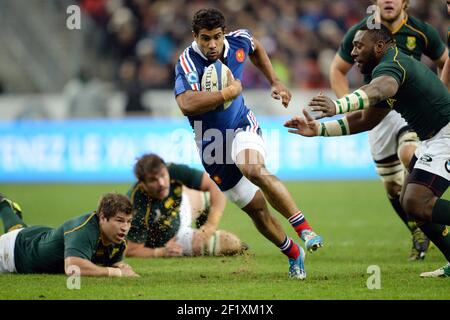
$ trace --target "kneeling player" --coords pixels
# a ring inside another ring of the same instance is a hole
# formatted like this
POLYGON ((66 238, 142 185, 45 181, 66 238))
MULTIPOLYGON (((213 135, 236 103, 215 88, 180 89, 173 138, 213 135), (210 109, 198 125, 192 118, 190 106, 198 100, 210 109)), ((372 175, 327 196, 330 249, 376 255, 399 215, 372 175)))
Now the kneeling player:
POLYGON ((237 236, 229 232, 217 229, 219 223, 225 207, 225 197, 210 179, 207 174, 183 165, 167 164, 158 155, 150 154, 141 157, 137 162, 134 169, 135 175, 138 180, 130 189, 128 194, 136 211, 136 215, 132 222, 131 230, 128 235, 127 256, 140 257, 195 256, 206 255, 233 255, 241 253, 246 247, 237 236), (192 227, 192 221, 196 221, 197 229, 192 227))
POLYGON ((0 194, 0 215, 6 232, 0 238, 0 273, 8 272, 27 273, 65 273, 69 275, 79 272, 80 276, 124 276, 128 277, 137 275, 128 264, 122 262, 123 254, 126 246, 125 238, 129 230, 133 214, 132 206, 126 196, 112 193, 103 196, 96 211, 69 220, 56 229, 40 226, 27 227, 21 218, 21 208, 15 203, 0 194))

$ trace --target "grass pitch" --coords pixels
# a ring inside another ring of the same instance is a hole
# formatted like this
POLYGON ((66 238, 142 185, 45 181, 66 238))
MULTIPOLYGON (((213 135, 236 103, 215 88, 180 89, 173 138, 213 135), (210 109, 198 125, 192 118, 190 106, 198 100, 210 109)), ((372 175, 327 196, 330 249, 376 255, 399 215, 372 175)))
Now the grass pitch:
MULTIPOLYGON (((287 259, 269 242, 258 233, 248 217, 229 202, 220 227, 233 232, 250 245, 249 254, 236 257, 210 257, 155 259, 126 259, 142 277, 135 279, 113 278, 81 278, 81 290, 69 290, 66 285, 67 277, 63 275, 34 275, 0 274, 0 299, 214 299, 286 299, 450 299, 449 279, 420 279, 420 272, 432 270, 442 266, 445 262, 440 252, 434 247, 423 262, 407 262, 411 244, 409 233, 391 208, 380 182, 374 181, 334 182, 294 182, 286 184, 314 229, 324 237, 325 246, 318 251, 306 256, 307 279, 303 281, 287 279, 287 259), (371 275, 367 271, 373 264, 381 269, 381 289, 368 290, 366 283, 371 275)), ((126 192, 129 185, 0 185, 0 191, 16 201, 23 207, 25 221, 30 225, 43 225, 56 226, 68 219, 94 209, 101 194, 113 191, 126 192)), ((278 215, 289 235, 296 239, 296 234, 284 219, 278 215)), ((443 198, 450 199, 449 192, 443 198)))

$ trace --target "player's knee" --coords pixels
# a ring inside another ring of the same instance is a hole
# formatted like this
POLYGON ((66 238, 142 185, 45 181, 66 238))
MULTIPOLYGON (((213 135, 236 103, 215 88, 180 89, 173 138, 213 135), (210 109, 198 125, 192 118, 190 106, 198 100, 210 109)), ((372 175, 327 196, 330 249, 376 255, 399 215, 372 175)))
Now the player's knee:
POLYGON ((268 210, 266 201, 263 195, 260 191, 257 191, 252 199, 249 204, 242 208, 243 211, 247 213, 252 220, 259 219, 259 217, 265 214, 268 210))
POLYGON ((399 137, 398 146, 398 151, 397 153, 399 158, 401 162, 405 168, 408 168, 410 162, 417 148, 418 142, 419 140, 417 134, 414 132, 405 132, 399 137))
POLYGON ((242 208, 244 212, 246 212, 253 221, 267 220, 269 217, 269 210, 268 210, 266 201, 262 193, 258 192, 255 195, 253 199, 246 207, 242 208))
POLYGON ((386 190, 389 197, 392 198, 398 197, 401 192, 402 186, 403 186, 405 173, 403 165, 401 164, 399 160, 397 160, 389 163, 377 164, 377 172, 382 180, 386 190))
POLYGON ((405 168, 408 168, 412 158, 415 152, 416 148, 416 146, 414 145, 408 145, 400 148, 398 152, 398 156, 402 164, 405 168))
POLYGON ((431 221, 431 215, 429 215, 426 209, 431 199, 425 198, 412 194, 406 194, 402 200, 402 206, 406 213, 413 218, 417 220, 426 221, 431 221))
POLYGON ((402 185, 395 181, 384 181, 384 186, 389 198, 391 199, 394 198, 398 197, 400 195, 402 187, 402 185))
POLYGON ((264 182, 267 175, 267 171, 264 165, 262 164, 254 164, 250 165, 246 165, 242 166, 241 171, 244 176, 253 183, 258 186, 264 182))

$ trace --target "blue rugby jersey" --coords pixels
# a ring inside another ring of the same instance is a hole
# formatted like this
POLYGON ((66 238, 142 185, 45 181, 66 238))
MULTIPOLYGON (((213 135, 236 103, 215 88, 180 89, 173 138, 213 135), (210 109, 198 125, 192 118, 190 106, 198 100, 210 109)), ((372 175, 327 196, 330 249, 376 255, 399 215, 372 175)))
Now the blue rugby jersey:
MULTIPOLYGON (((239 130, 250 131, 261 135, 261 130, 254 114, 246 106, 241 93, 226 110, 220 107, 196 116, 188 116, 191 127, 195 128, 194 122, 200 121, 202 130, 196 130, 196 141, 204 168, 223 192, 235 186, 242 177, 242 174, 230 158, 232 141, 234 136, 230 137, 226 132, 227 129, 235 132, 239 130), (218 157, 220 162, 210 162, 212 158, 216 159, 217 155, 214 150, 210 155, 207 146, 216 140, 204 134, 207 129, 218 129, 223 135, 223 142, 221 146, 222 157, 218 157)), ((197 44, 194 40, 191 46, 187 47, 181 55, 176 66, 175 91, 176 96, 188 90, 201 91, 201 80, 205 69, 214 62, 207 59, 198 48, 197 44)), ((244 67, 249 55, 253 53, 255 48, 252 36, 247 30, 241 29, 225 35, 224 44, 224 58, 223 62, 231 71, 235 79, 242 79, 244 67)))
MULTIPOLYGON (((188 90, 201 91, 201 80, 205 69, 215 61, 210 61, 202 54, 195 41, 181 54, 176 66, 175 89, 175 96, 176 96, 188 90)), ((242 94, 240 94, 225 111, 220 107, 216 109, 200 115, 192 116, 187 117, 193 129, 194 127, 194 121, 202 121, 203 132, 210 128, 214 128, 224 132, 227 129, 238 129, 242 124, 242 118, 246 119, 249 110, 245 105, 242 94)), ((249 54, 252 54, 255 48, 251 34, 247 30, 241 29, 225 35, 224 44, 224 61, 221 61, 232 71, 234 78, 242 80, 244 67, 249 54)))

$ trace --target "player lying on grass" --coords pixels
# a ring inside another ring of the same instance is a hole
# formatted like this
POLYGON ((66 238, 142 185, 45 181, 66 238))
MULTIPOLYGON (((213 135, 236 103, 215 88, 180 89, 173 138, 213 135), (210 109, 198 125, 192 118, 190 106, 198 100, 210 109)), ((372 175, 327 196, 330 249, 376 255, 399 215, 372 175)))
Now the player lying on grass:
MULTIPOLYGON (((415 218, 419 226, 433 243, 439 248, 449 262, 450 260, 450 239, 445 225, 450 225, 450 201, 440 198, 448 188, 450 177, 450 95, 447 89, 435 74, 422 63, 400 52, 396 46, 391 31, 382 24, 379 29, 360 28, 354 36, 352 56, 363 74, 371 74, 373 81, 341 99, 334 101, 322 95, 313 98, 310 103, 311 110, 320 112, 319 118, 354 111, 341 119, 320 123, 304 111, 305 119, 297 116, 286 122, 285 126, 291 128, 290 132, 306 136, 338 136, 358 133, 369 130, 379 123, 390 110, 389 108, 374 107, 381 101, 387 100, 389 106, 399 112, 418 135, 420 140, 418 147, 412 160, 402 189, 401 204, 406 213, 415 218)), ((420 274, 423 277, 450 276, 450 263, 438 270, 420 274)))
POLYGON ((132 257, 167 257, 172 256, 231 255, 242 253, 246 248, 236 235, 229 232, 217 229, 226 204, 225 196, 216 186, 206 173, 179 164, 166 164, 163 159, 154 154, 148 154, 141 157, 135 164, 134 171, 137 181, 128 192, 136 213, 127 237, 128 243, 126 255, 132 257), (192 221, 196 221, 197 228, 192 227, 192 221))
POLYGON ((138 276, 128 264, 122 262, 123 254, 126 246, 125 238, 129 230, 133 214, 132 206, 127 197, 119 194, 110 193, 103 196, 96 211, 68 220, 56 229, 42 226, 36 226, 28 227, 22 220, 20 206, 0 194, 0 217, 3 222, 5 233, 0 238, 0 273, 8 272, 27 273, 65 273, 69 275, 78 268, 81 276, 101 276, 122 277, 138 276))

